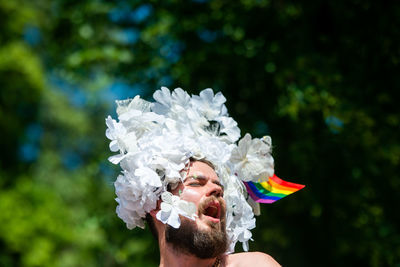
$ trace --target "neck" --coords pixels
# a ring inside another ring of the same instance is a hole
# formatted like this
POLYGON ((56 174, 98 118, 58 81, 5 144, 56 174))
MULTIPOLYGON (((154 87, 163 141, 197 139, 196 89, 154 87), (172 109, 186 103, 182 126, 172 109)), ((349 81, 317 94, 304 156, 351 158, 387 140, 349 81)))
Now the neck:
POLYGON ((159 239, 160 257, 160 267, 171 266, 171 267, 180 266, 184 266, 182 267, 188 266, 205 267, 209 267, 213 266, 217 259, 218 258, 201 259, 191 254, 184 253, 180 251, 176 251, 176 249, 165 241, 165 237, 164 236, 159 239))

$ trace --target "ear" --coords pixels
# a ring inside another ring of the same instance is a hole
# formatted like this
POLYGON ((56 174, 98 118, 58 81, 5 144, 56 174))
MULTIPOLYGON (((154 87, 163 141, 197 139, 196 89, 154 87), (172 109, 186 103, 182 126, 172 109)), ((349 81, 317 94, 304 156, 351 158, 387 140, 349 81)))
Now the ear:
POLYGON ((161 201, 161 200, 160 198, 157 202, 156 208, 150 211, 150 215, 154 218, 156 218, 156 215, 160 209, 161 201))

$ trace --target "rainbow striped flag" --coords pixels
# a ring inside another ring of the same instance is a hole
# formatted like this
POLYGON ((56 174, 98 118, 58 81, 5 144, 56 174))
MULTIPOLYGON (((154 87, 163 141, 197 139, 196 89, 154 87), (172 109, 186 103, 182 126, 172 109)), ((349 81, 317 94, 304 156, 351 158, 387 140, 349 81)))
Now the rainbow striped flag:
POLYGON ((269 178, 267 182, 256 183, 250 182, 244 182, 245 185, 249 194, 254 201, 261 203, 272 203, 289 195, 305 187, 305 185, 297 184, 285 181, 279 178, 275 174, 269 178))

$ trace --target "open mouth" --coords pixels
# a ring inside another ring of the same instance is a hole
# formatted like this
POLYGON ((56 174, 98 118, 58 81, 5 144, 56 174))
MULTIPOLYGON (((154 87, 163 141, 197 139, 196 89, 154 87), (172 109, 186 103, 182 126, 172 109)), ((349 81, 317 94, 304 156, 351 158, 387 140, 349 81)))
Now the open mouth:
POLYGON ((205 208, 203 214, 213 219, 213 221, 220 220, 220 205, 218 201, 213 201, 215 202, 210 202, 205 208))

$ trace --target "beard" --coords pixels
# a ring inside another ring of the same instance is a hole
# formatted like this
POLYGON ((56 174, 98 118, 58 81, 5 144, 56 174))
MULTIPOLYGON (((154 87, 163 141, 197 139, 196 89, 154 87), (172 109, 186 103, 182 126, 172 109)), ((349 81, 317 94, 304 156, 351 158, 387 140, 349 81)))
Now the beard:
MULTIPOLYGON (((182 218, 180 227, 176 229, 167 224, 165 230, 165 234, 166 242, 172 245, 175 250, 187 254, 191 254, 202 259, 214 258, 226 252, 228 245, 228 240, 226 231, 225 210, 222 208, 220 222, 218 223, 209 223, 209 229, 199 229, 195 222, 186 218, 182 218)), ((198 213, 202 210, 201 206, 198 213)))

